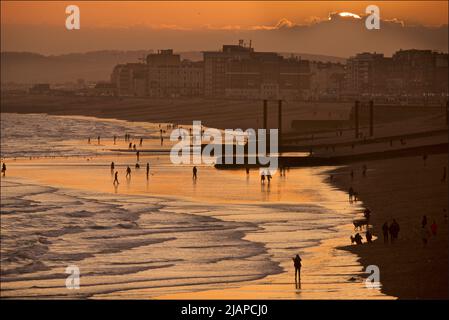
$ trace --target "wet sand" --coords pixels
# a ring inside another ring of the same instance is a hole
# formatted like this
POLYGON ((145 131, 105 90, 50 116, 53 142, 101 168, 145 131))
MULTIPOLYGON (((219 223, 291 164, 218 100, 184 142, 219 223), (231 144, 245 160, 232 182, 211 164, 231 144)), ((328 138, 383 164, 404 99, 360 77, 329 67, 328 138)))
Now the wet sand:
MULTIPOLYGON (((447 266, 447 231, 447 224, 438 220, 442 236, 430 242, 437 249, 410 252, 410 248, 420 248, 419 233, 413 228, 420 223, 421 212, 428 212, 430 224, 433 216, 441 220, 441 210, 447 202, 447 184, 439 183, 443 163, 447 163, 447 156, 429 156, 425 170, 420 157, 368 162, 368 177, 360 178, 361 164, 355 165, 356 174, 353 183, 363 201, 349 205, 345 191, 349 188, 349 168, 338 169, 334 172, 336 188, 329 184, 327 171, 334 168, 301 168, 288 170, 286 178, 275 175, 270 185, 261 186, 257 171, 253 170, 248 177, 243 170, 220 171, 208 166, 199 166, 199 178, 196 182, 192 180, 191 166, 172 166, 166 155, 141 153, 141 169, 135 170, 136 157, 132 154, 121 154, 108 151, 113 147, 111 139, 102 139, 100 147, 93 144, 87 148, 99 149, 97 155, 88 157, 57 157, 9 160, 6 180, 17 179, 70 190, 78 190, 113 195, 159 197, 175 206, 177 214, 195 208, 187 213, 210 217, 229 223, 248 223, 259 227, 245 231, 245 239, 265 246, 268 261, 276 263, 280 269, 270 271, 270 276, 256 275, 250 281, 238 277, 231 281, 217 278, 215 288, 209 284, 177 285, 171 290, 132 284, 108 290, 91 290, 87 296, 95 298, 216 298, 353 299, 407 297, 434 297, 447 289, 447 274, 438 270, 447 266), (366 246, 337 249, 349 243, 349 235, 353 234, 352 219, 360 214, 366 202, 373 212, 373 224, 377 235, 383 220, 398 217, 402 229, 400 239, 392 254, 392 247, 384 248, 378 241, 370 247, 366 246), (360 255, 362 265, 377 264, 381 269, 382 292, 365 288, 363 268, 355 254, 360 255), (299 251, 303 259, 302 290, 295 290, 291 257, 299 251), (119 175, 120 185, 115 189, 109 166, 111 161, 115 161, 119 175), (296 215, 307 207, 306 214, 317 214, 316 205, 324 209, 325 214, 312 219, 296 215), (405 273, 407 279, 418 276, 420 280, 403 283, 398 270, 405 273), (151 164, 151 173, 147 180, 145 174, 145 164, 148 160, 151 164), (125 179, 125 169, 129 164, 133 171, 131 179, 125 179), (423 261, 427 261, 426 267, 439 272, 431 273, 423 269, 423 261), (325 227, 308 231, 308 222, 313 229, 322 223, 325 227), (365 257, 375 257, 375 262, 367 261, 365 257), (413 196, 414 201, 410 201, 409 195, 413 196)), ((86 147, 86 141, 72 140, 69 145, 86 147)), ((157 147, 158 139, 145 141, 145 147, 157 147)), ((119 147, 126 148, 126 144, 120 140, 119 147)), ((9 283, 11 289, 20 284, 9 283)), ((191 270, 192 274, 198 274, 199 270, 191 270)))
MULTIPOLYGON (((141 163, 152 162, 151 175, 147 181, 144 168, 137 170, 133 169, 132 178, 128 181, 123 177, 126 164, 135 163, 135 156, 125 155, 102 155, 88 159, 70 158, 38 159, 23 159, 9 162, 7 179, 16 179, 36 182, 43 185, 116 195, 160 197, 177 207, 176 211, 210 217, 229 223, 255 224, 258 229, 246 230, 243 240, 264 245, 266 257, 257 257, 276 263, 280 269, 267 277, 256 276, 253 280, 218 279, 215 286, 199 283, 195 285, 175 285, 170 289, 146 287, 145 282, 135 285, 112 286, 110 290, 91 290, 90 298, 113 298, 132 299, 136 298, 193 299, 364 299, 378 299, 393 298, 380 293, 378 289, 366 289, 364 282, 366 275, 355 254, 335 248, 347 243, 347 235, 352 229, 350 223, 355 214, 361 210, 362 203, 349 204, 344 193, 324 182, 326 168, 313 168, 291 169, 284 178, 275 175, 270 185, 261 186, 256 169, 247 177, 244 171, 222 171, 209 167, 200 167, 198 181, 192 182, 190 166, 174 167, 161 156, 141 155, 141 163), (299 252, 303 258, 302 285, 300 290, 295 289, 291 257, 299 252), (113 186, 108 163, 113 160, 118 166, 121 182, 117 190, 113 186), (310 214, 321 215, 315 219, 308 215, 302 217, 299 213, 309 206, 310 214), (323 214, 318 206, 323 206, 323 214)), ((5 283, 2 287, 10 289, 24 286, 21 292, 26 293, 26 284, 5 283)), ((189 270, 186 275, 195 275, 199 271, 189 270)), ((51 290, 40 292, 52 295, 51 290)), ((65 291, 59 289, 58 294, 65 291)), ((97 281, 89 280, 91 284, 97 281)))
POLYGON ((374 264, 380 267, 380 278, 383 285, 382 292, 404 299, 448 299, 448 223, 444 216, 447 212, 448 198, 448 183, 441 181, 443 173, 443 167, 448 165, 448 154, 429 156, 424 166, 423 156, 358 163, 333 171, 334 177, 333 184, 344 190, 348 190, 351 185, 359 194, 361 199, 372 211, 371 223, 373 226, 374 234, 381 238, 370 244, 345 247, 345 250, 355 253, 360 257, 359 261, 365 266, 374 264), (381 227, 385 221, 391 222, 393 218, 397 220, 401 228, 398 241, 394 244, 383 244, 381 227), (427 216, 429 227, 435 219, 438 226, 437 235, 430 237, 427 247, 423 246, 420 230, 423 215, 427 216), (363 164, 367 165, 368 169, 367 176, 363 178, 362 171, 363 164), (351 168, 355 172, 353 181, 350 177, 351 168))

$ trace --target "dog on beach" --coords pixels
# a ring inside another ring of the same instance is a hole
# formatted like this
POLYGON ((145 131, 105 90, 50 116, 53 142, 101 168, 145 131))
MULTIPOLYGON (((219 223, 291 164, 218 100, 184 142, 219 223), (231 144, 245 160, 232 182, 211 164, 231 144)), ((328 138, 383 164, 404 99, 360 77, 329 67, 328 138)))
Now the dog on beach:
POLYGON ((358 230, 356 229, 362 230, 363 228, 363 226, 368 226, 368 219, 364 218, 359 219, 353 220, 354 230, 358 230))

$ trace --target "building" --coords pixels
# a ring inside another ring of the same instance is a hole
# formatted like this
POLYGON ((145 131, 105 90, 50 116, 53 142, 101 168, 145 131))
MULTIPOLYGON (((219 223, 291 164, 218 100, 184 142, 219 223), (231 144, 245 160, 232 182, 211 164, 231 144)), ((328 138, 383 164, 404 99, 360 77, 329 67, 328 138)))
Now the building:
POLYGON ((348 59, 347 61, 345 77, 345 93, 350 96, 368 95, 375 96, 401 96, 414 97, 447 95, 448 89, 448 54, 440 53, 429 50, 420 50, 412 49, 410 50, 400 50, 394 53, 392 57, 386 57, 382 54, 374 53, 362 53, 348 59))
POLYGON ((114 67, 113 72, 111 76, 111 83, 115 86, 116 90, 115 94, 119 96, 146 96, 146 80, 145 76, 146 69, 146 65, 142 63, 128 63, 126 64, 120 64, 114 67))
POLYGON ((447 92, 448 88, 448 54, 443 54, 427 50, 413 50, 401 50, 396 52, 392 58, 393 62, 391 76, 395 79, 400 79, 397 83, 401 86, 395 89, 407 94, 423 94, 447 92))
POLYGON ((171 48, 147 55, 143 62, 116 65, 111 76, 111 83, 115 89, 115 94, 119 96, 136 96, 158 98, 199 97, 226 99, 270 99, 326 101, 340 101, 367 98, 374 98, 378 101, 389 102, 426 102, 430 99, 447 98, 448 90, 448 54, 435 52, 428 50, 399 50, 389 58, 380 53, 360 53, 348 59, 346 65, 339 63, 308 61, 296 56, 285 57, 275 52, 257 52, 249 45, 240 40, 237 45, 223 45, 221 50, 203 52, 203 61, 182 60, 180 54, 175 54, 171 48))
POLYGON ((254 50, 251 46, 247 47, 243 45, 243 41, 239 40, 239 45, 223 45, 222 50, 220 51, 207 51, 203 52, 204 68, 204 95, 207 97, 225 97, 225 76, 227 67, 227 63, 231 60, 248 59, 254 50))
POLYGON ((99 96, 112 96, 116 95, 116 85, 110 82, 99 82, 95 84, 94 88, 90 91, 90 95, 99 96))
POLYGON ((391 58, 387 58, 382 54, 365 52, 349 58, 346 65, 345 84, 346 93, 350 95, 371 94, 378 92, 383 92, 386 87, 386 77, 391 58))
POLYGON ((48 94, 51 92, 50 85, 51 84, 45 83, 34 84, 29 90, 29 93, 32 94, 48 94))
POLYGON ((285 58, 278 54, 273 52, 255 52, 251 46, 245 46, 241 40, 238 45, 224 45, 221 51, 211 51, 203 52, 204 60, 204 93, 206 97, 217 98, 250 99, 301 99, 310 88, 310 73, 309 62, 301 59, 297 57, 285 58))
POLYGON ((336 101, 340 100, 343 92, 345 83, 344 84, 346 70, 345 65, 340 63, 323 62, 317 61, 312 61, 310 64, 311 75, 310 84, 310 100, 316 101, 321 100, 331 100, 336 101))
POLYGON ((169 97, 192 96, 203 96, 203 62, 194 62, 186 60, 181 61, 180 55, 174 54, 172 49, 168 50, 161 50, 157 53, 148 55, 146 61, 147 71, 147 95, 151 97, 169 97))
POLYGON ((116 95, 121 96, 134 96, 159 98, 170 97, 195 96, 203 96, 203 62, 193 62, 186 60, 181 61, 180 55, 174 54, 172 49, 167 50, 161 50, 156 53, 147 55, 144 63, 129 63, 116 65, 113 70, 111 77, 111 82, 116 86, 116 95))

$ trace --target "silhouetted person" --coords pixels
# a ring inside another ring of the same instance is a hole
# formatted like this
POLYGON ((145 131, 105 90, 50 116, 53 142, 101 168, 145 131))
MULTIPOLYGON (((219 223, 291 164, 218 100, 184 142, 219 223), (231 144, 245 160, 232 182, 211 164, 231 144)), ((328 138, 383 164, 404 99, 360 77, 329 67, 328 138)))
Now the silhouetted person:
POLYGON ((366 237, 367 243, 372 243, 372 235, 369 229, 368 231, 367 229, 366 233, 366 237))
POLYGON ((150 166, 148 162, 146 165, 146 172, 147 178, 149 176, 150 168, 150 166))
POLYGON ((265 182, 265 175, 263 172, 261 175, 261 183, 264 184, 265 182))
POLYGON ((269 173, 268 171, 266 175, 268 183, 270 183, 270 182, 272 178, 270 171, 269 173))
POLYGON ((363 239, 361 235, 358 233, 357 232, 355 236, 351 236, 350 239, 351 239, 351 243, 356 243, 357 245, 361 245, 362 243, 362 239, 363 239))
POLYGON ((354 172, 351 168, 350 177, 351 175, 351 181, 354 177, 354 172))
POLYGON ((441 180, 441 182, 446 182, 447 176, 447 167, 444 167, 443 170, 443 174, 441 180))
POLYGON ((371 213, 371 210, 369 208, 365 208, 365 210, 363 212, 365 218, 369 221, 371 213))
POLYGON ((89 136, 87 143, 88 142, 89 145, 91 142, 91 140, 89 136))
POLYGON ((363 167, 362 174, 365 178, 366 177, 367 171, 367 166, 364 164, 363 167))
POLYGON ((400 229, 399 225, 395 219, 393 219, 393 221, 390 226, 389 229, 391 243, 393 243, 397 240, 400 229))
POLYGON ((114 162, 111 162, 111 167, 110 165, 111 171, 111 172, 114 171, 115 167, 115 166, 114 162))
POLYGON ((246 167, 246 174, 249 175, 250 171, 249 167, 246 167))
POLYGON ((437 231, 438 227, 435 220, 433 220, 433 222, 430 228, 431 228, 432 235, 435 236, 437 235, 437 231))
POLYGON ((140 151, 137 151, 136 154, 137 161, 139 161, 140 157, 140 151))
POLYGON ((136 150, 136 144, 134 144, 133 147, 134 150, 136 150))
POLYGON ((133 148, 132 147, 132 143, 130 141, 129 145, 129 149, 133 148))
POLYGON ((138 163, 136 163, 135 168, 138 169, 140 168, 140 164, 138 163))
POLYGON ((384 243, 388 243, 389 239, 389 229, 388 222, 385 222, 382 227, 383 237, 384 239, 384 243))
POLYGON ((126 177, 128 178, 129 177, 130 179, 131 175, 131 168, 128 166, 126 170, 126 177))
POLYGON ((198 167, 194 166, 192 172, 193 170, 193 179, 196 180, 197 178, 197 168, 198 167))
POLYGON ((294 264, 295 272, 295 284, 297 288, 300 288, 301 286, 301 269, 302 265, 301 262, 302 260, 298 254, 293 258, 292 259, 294 264))
POLYGON ((425 214, 422 219, 422 223, 421 221, 422 227, 426 227, 427 225, 427 218, 425 214))
POLYGON ((4 163, 3 162, 1 171, 3 176, 7 175, 6 174, 6 164, 4 163))
POLYGON ((98 144, 100 144, 100 136, 97 137, 98 144))
POLYGON ((115 174, 114 180, 113 184, 116 185, 120 184, 119 183, 118 178, 118 171, 116 171, 115 174))
POLYGON ((349 188, 348 194, 349 196, 349 201, 351 202, 353 199, 354 194, 354 190, 352 186, 349 188))
POLYGON ((143 138, 140 138, 140 140, 139 145, 142 146, 143 142, 143 138))
POLYGON ((426 167, 427 158, 428 158, 427 154, 424 154, 422 158, 423 158, 424 167, 425 165, 426 167))
POLYGON ((114 146, 116 143, 116 139, 117 139, 116 135, 113 136, 113 140, 114 146))
POLYGON ((422 226, 421 229, 421 237, 423 244, 424 247, 428 246, 427 245, 429 236, 430 236, 428 228, 426 226, 422 226))

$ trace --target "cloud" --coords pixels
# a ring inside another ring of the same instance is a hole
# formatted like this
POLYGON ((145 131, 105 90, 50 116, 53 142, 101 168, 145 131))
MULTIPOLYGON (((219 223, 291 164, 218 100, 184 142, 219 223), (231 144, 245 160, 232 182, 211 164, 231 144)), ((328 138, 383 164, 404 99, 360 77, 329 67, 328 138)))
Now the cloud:
POLYGON ((123 28, 98 28, 94 29, 84 28, 72 32, 59 27, 46 26, 2 25, 1 32, 1 46, 3 51, 29 51, 47 54, 91 51, 96 50, 130 50, 172 48, 178 51, 205 50, 218 50, 224 44, 237 43, 238 39, 252 40, 254 48, 259 51, 296 52, 346 57, 365 51, 380 52, 390 55, 397 50, 410 48, 448 51, 448 26, 430 27, 419 25, 408 25, 398 20, 381 20, 381 30, 367 30, 365 26, 365 16, 361 14, 360 19, 353 16, 342 17, 338 14, 332 14, 330 19, 317 19, 304 25, 283 18, 271 25, 248 26, 232 25, 218 27, 209 25, 199 29, 187 29, 176 25, 142 26, 123 28))

